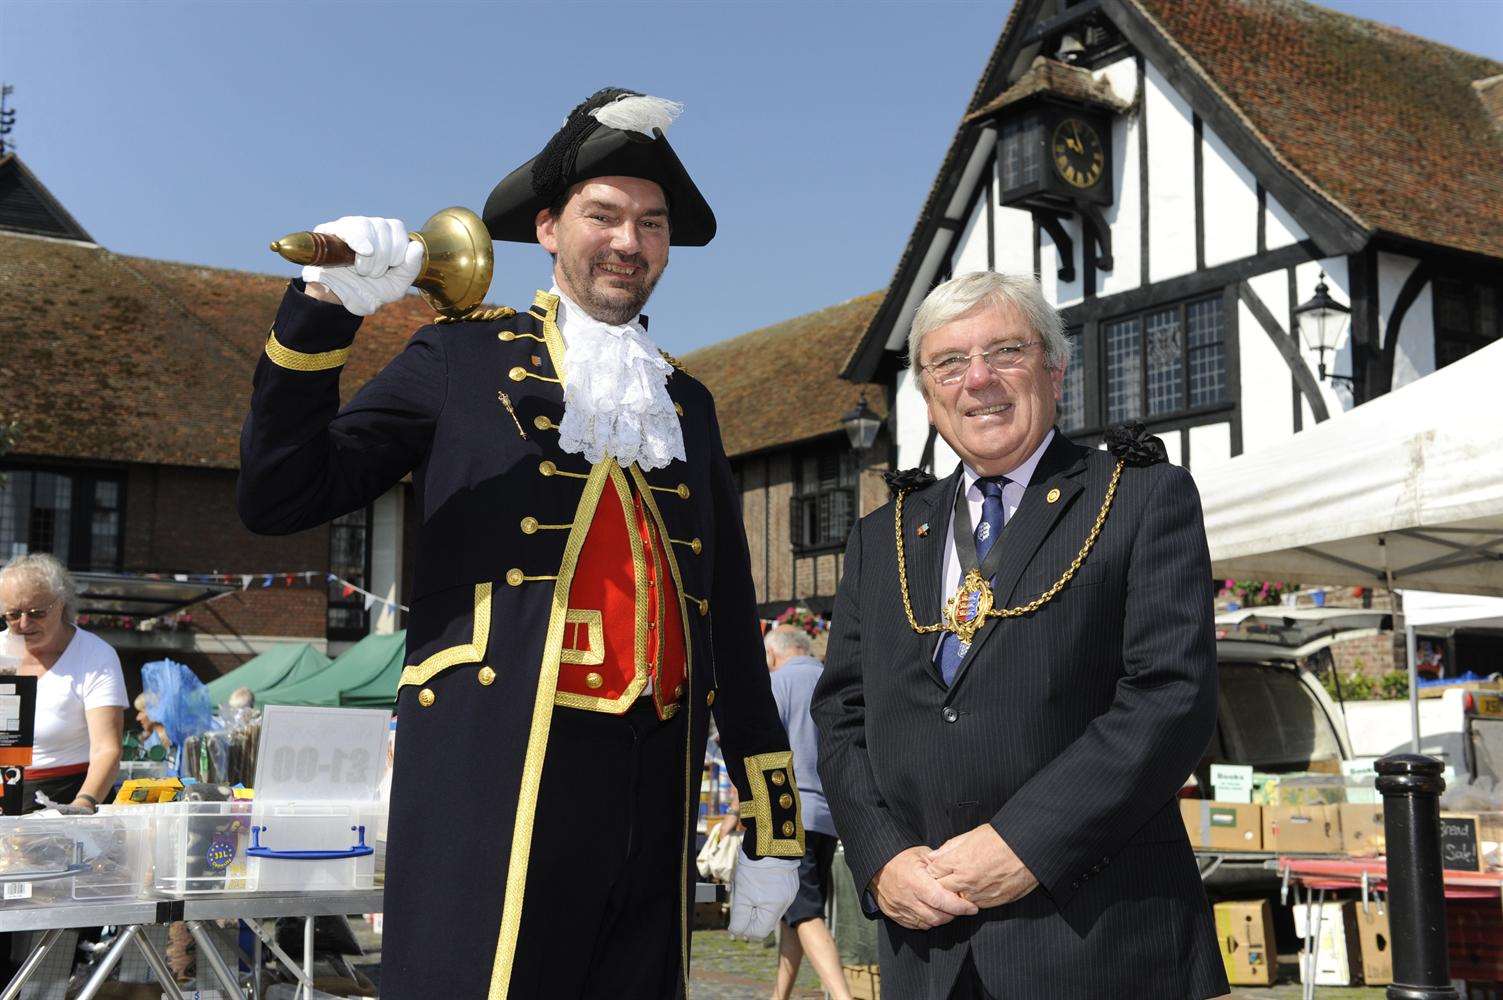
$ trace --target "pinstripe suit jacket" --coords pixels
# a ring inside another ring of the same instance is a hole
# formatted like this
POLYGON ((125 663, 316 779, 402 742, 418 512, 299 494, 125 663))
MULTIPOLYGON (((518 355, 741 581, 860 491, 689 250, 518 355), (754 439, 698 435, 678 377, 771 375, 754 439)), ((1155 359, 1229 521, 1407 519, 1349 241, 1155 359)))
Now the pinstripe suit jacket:
MULTIPOLYGON (((1099 540, 1068 586, 1034 614, 985 625, 947 688, 932 658, 936 636, 911 630, 900 597, 893 507, 889 505, 860 520, 848 542, 825 671, 812 705, 820 735, 819 770, 857 885, 866 886, 891 857, 914 845, 935 845, 988 821, 1041 883, 1025 898, 926 932, 908 931, 877 913, 884 996, 905 1000, 947 997, 968 952, 989 992, 1000 998, 1209 997, 1228 991, 1207 902, 1174 797, 1209 741, 1216 713, 1216 673, 1210 567, 1198 495, 1187 471, 1168 464, 1126 468, 1099 540)), ((1005 550, 993 585, 999 606, 1017 606, 1046 591, 1070 564, 1094 523, 1116 462, 1108 453, 1081 447, 1056 434, 998 543, 1005 550)), ((942 560, 960 468, 948 477, 906 496, 902 528, 913 612, 920 625, 940 620, 942 560)))

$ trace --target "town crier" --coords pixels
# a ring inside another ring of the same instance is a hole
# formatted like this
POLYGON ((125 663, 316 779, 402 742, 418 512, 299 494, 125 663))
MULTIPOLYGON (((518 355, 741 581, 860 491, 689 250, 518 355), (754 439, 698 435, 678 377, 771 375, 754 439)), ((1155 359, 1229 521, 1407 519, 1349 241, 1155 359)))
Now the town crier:
POLYGON ((652 344, 641 311, 667 263, 670 245, 705 246, 715 234, 714 215, 663 135, 679 105, 613 88, 578 105, 543 150, 496 185, 482 215, 493 239, 539 243, 554 258, 550 291, 537 293, 526 311, 490 307, 420 329, 400 354, 340 409, 338 376, 363 316, 407 293, 424 253, 398 220, 348 217, 320 226, 357 252, 352 267, 308 267, 286 293, 257 369, 243 439, 238 501, 245 524, 259 533, 296 532, 362 508, 411 474, 420 520, 399 711, 386 882, 382 996, 396 1000, 667 998, 686 996, 695 827, 703 753, 713 712, 747 827, 733 894, 732 931, 765 936, 793 897, 804 835, 789 749, 765 672, 740 507, 709 391, 652 344))

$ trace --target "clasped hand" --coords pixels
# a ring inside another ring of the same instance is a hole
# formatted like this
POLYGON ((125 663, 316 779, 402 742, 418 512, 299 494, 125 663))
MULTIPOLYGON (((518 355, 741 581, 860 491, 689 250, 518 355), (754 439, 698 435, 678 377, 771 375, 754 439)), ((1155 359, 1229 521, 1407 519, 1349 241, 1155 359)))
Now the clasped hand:
POLYGON ((1024 897, 1038 885, 1037 880, 992 826, 985 824, 951 839, 936 849, 919 846, 902 852, 887 863, 872 882, 872 890, 881 912, 902 926, 915 930, 928 930, 952 921, 955 917, 976 914, 980 909, 998 906, 1024 897))

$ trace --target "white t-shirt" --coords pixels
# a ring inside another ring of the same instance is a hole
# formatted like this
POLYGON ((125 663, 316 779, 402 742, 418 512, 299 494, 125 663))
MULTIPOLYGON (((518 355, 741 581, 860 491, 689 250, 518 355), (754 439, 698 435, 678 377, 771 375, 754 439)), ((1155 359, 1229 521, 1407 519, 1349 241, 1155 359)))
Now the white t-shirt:
POLYGON ((118 654, 107 642, 75 626, 74 636, 54 666, 38 678, 33 760, 32 768, 55 767, 88 763, 90 744, 85 711, 105 707, 125 708, 128 703, 118 654))

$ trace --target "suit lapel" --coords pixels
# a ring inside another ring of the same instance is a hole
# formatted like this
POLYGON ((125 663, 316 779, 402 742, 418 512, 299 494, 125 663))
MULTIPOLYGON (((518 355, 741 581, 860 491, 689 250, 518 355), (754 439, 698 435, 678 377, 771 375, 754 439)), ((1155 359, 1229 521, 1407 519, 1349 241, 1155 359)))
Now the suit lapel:
MULTIPOLYGON (((951 475, 905 497, 903 535, 910 600, 915 620, 922 626, 940 621, 942 570, 950 518, 950 506, 962 475, 959 464, 951 475), (923 524, 928 526, 921 536, 919 530, 923 524)), ((938 685, 945 686, 933 656, 936 633, 915 634, 909 628, 908 635, 917 648, 914 654, 924 665, 926 671, 938 685)))
MULTIPOLYGON (((1054 438, 1041 457, 1017 510, 1005 526, 996 543, 1003 550, 993 586, 996 607, 1010 607, 1019 580, 1040 546, 1082 490, 1081 473, 1085 470, 1087 449, 1073 443, 1056 430, 1054 438), (1058 493, 1052 501, 1048 498, 1056 489, 1058 493)), ((1000 619, 991 619, 978 633, 958 667, 951 689, 956 687, 981 648, 996 629, 1000 619)))

